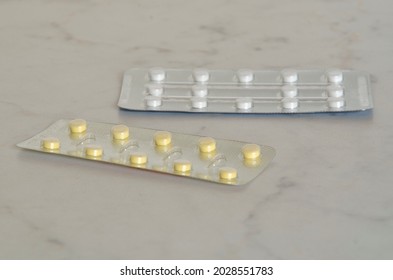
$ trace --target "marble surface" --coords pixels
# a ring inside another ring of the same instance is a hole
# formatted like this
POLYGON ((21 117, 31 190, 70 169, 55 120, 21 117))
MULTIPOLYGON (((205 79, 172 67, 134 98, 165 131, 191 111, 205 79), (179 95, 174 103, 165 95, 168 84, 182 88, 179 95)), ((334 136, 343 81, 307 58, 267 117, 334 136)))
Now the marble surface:
POLYGON ((102 0, 70 1, 4 1, 0 2, 0 119, 2 134, 0 141, 0 259, 389 259, 393 258, 393 132, 391 99, 393 66, 393 3, 387 0, 359 1, 231 1, 227 0, 207 1, 106 1, 102 0), (158 66, 180 68, 205 67, 218 69, 304 67, 335 67, 370 71, 372 75, 375 110, 363 113, 278 116, 197 115, 139 113, 119 110, 116 106, 124 70, 133 67, 158 66), (117 123, 261 143, 275 147, 277 155, 272 165, 260 176, 244 188, 235 189, 213 184, 92 162, 53 156, 18 149, 15 145, 39 132, 59 118, 76 118, 117 123))

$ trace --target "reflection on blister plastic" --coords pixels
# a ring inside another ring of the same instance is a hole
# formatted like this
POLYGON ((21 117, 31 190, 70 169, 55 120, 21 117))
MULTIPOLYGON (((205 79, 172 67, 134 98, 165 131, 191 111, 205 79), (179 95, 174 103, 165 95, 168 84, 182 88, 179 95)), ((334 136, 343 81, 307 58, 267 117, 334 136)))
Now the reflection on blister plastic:
MULTIPOLYGON (((57 154, 97 161, 181 176, 230 185, 241 185, 249 182, 259 174, 275 156, 275 150, 267 146, 201 136, 183 134, 171 132, 102 123, 88 122, 78 119, 76 120, 59 120, 42 132, 18 145, 19 147, 47 153, 57 154), (74 137, 77 133, 81 137, 74 137)), ((199 72, 194 74, 202 76, 203 72, 199 72)), ((197 76, 202 80, 206 78, 197 76)))
POLYGON ((285 113, 342 112, 367 110, 373 108, 370 86, 369 76, 366 72, 349 70, 331 69, 317 70, 294 69, 272 70, 258 70, 242 69, 235 71, 228 70, 151 68, 153 69, 130 69, 125 74, 118 106, 125 109, 143 111, 176 112, 205 113, 237 113, 241 114, 258 113, 285 113))

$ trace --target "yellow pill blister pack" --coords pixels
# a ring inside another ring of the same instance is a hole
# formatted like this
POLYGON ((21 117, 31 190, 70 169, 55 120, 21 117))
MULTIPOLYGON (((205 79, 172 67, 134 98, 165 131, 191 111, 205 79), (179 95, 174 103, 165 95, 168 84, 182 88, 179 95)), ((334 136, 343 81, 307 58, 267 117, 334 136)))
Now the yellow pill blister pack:
POLYGON ((144 128, 130 127, 123 124, 113 124, 90 122, 80 119, 72 120, 59 120, 37 135, 23 142, 19 143, 18 147, 42 152, 98 161, 174 175, 231 185, 242 185, 249 182, 261 173, 275 156, 275 150, 268 146, 202 136, 177 133, 144 128))

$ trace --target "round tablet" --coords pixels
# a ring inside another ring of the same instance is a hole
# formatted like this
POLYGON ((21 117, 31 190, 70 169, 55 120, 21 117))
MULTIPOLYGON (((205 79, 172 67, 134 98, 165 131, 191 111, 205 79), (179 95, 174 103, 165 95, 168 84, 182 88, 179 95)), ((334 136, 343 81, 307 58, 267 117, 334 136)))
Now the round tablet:
POLYGON ((133 164, 138 165, 142 165, 147 163, 147 155, 144 153, 135 153, 130 156, 130 163, 133 164))
POLYGON ((235 168, 229 167, 223 167, 219 169, 219 175, 220 179, 228 180, 232 180, 237 178, 237 170, 235 168))
POLYGON ((160 96, 162 95, 164 90, 162 85, 160 84, 151 84, 147 86, 147 90, 150 95, 155 96, 160 96))
POLYGON ((298 107, 298 99, 294 98, 283 98, 282 101, 282 107, 285 109, 294 109, 298 107))
POLYGON ((296 70, 292 69, 284 69, 283 71, 282 69, 281 75, 284 82, 289 83, 293 83, 297 81, 298 79, 298 75, 296 70))
POLYGON ((71 133, 81 133, 86 131, 87 129, 87 122, 83 119, 74 119, 69 122, 69 126, 71 133))
POLYGON ((184 173, 185 172, 189 172, 191 169, 192 165, 190 161, 182 159, 177 159, 179 160, 175 160, 174 165, 174 169, 176 172, 180 172, 184 173))
POLYGON ((239 82, 242 83, 249 83, 253 81, 254 75, 252 70, 246 69, 239 69, 237 72, 237 77, 239 82))
POLYGON ((331 108, 340 108, 344 107, 345 103, 345 102, 344 98, 341 98, 329 97, 327 101, 328 102, 328 106, 331 108))
POLYGON ((191 91, 193 96, 200 97, 205 97, 207 95, 208 91, 207 87, 204 85, 195 85, 191 87, 191 91))
POLYGON ((193 97, 192 96, 191 101, 192 108, 200 109, 208 107, 207 106, 207 99, 203 97, 193 97))
POLYGON ((243 97, 236 99, 236 108, 240 110, 247 110, 251 109, 253 105, 253 101, 252 98, 246 97, 243 97))
POLYGON ((344 91, 343 87, 342 87, 338 85, 329 85, 327 88, 327 92, 329 97, 342 97, 344 95, 344 91))
POLYGON ((328 82, 333 83, 341 83, 343 80, 343 73, 339 70, 337 69, 327 70, 327 76, 328 82))
POLYGON ((281 88, 281 92, 283 97, 287 97, 292 98, 297 96, 298 95, 298 91, 296 86, 292 85, 285 85, 281 88))
POLYGON ((103 150, 101 146, 99 145, 89 145, 85 147, 85 152, 86 156, 95 157, 101 157, 103 153, 103 150))
POLYGON ((111 130, 113 139, 118 140, 124 140, 128 138, 129 136, 129 129, 127 126, 123 125, 114 125, 111 130))
POLYGON ((146 105, 149 107, 157 107, 161 106, 162 102, 162 101, 161 97, 157 96, 154 96, 150 95, 145 97, 146 105))
POLYGON ((58 150, 60 147, 60 140, 58 138, 52 137, 47 137, 42 140, 42 146, 44 149, 51 150, 58 150))
POLYGON ((209 75, 210 77, 208 70, 206 69, 200 68, 196 68, 198 69, 194 69, 193 73, 193 77, 196 82, 207 82, 209 79, 209 75))
POLYGON ((210 153, 216 150, 216 143, 215 139, 214 139, 210 137, 203 137, 199 139, 199 148, 200 152, 205 153, 210 153))
POLYGON ((149 70, 149 74, 150 80, 157 82, 160 82, 164 80, 166 75, 165 74, 165 70, 163 68, 159 67, 154 67, 156 68, 152 68, 149 70))
POLYGON ((170 144, 171 142, 172 136, 170 132, 164 131, 157 131, 154 135, 154 140, 156 145, 159 146, 165 146, 170 144))
POLYGON ((261 151, 260 146, 256 144, 247 144, 242 147, 242 153, 244 158, 247 159, 256 159, 260 157, 261 151))

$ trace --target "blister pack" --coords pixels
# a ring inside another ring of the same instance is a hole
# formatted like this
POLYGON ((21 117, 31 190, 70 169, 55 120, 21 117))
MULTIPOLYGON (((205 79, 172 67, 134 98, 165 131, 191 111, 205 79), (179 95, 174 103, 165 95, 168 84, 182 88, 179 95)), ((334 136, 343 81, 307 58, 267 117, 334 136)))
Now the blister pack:
POLYGON ((153 68, 151 69, 130 69, 125 73, 118 106, 124 109, 140 111, 205 113, 305 113, 358 111, 371 109, 373 105, 370 88, 369 75, 361 71, 331 69, 329 70, 309 70, 295 69, 273 70, 256 70, 242 69, 235 71, 225 70, 191 69, 175 69, 153 68))
POLYGON ((43 152, 115 164, 169 174, 187 177, 219 183, 233 185, 240 185, 245 184, 257 177, 275 156, 275 150, 268 146, 228 140, 149 129, 104 123, 88 122, 82 119, 74 120, 60 120, 50 126, 45 130, 31 138, 17 145, 22 148, 43 152))

